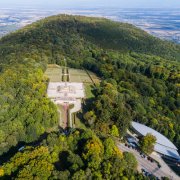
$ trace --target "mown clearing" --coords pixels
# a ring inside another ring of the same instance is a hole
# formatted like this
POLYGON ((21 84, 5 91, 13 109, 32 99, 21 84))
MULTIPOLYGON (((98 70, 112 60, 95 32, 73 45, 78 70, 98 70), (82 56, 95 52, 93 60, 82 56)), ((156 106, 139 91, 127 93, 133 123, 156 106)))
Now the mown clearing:
POLYGON ((94 86, 95 85, 100 83, 100 78, 99 78, 93 73, 92 72, 80 69, 67 68, 69 73, 69 79, 67 75, 62 76, 64 75, 62 73, 63 69, 67 69, 64 67, 62 67, 55 64, 49 64, 45 73, 45 75, 49 78, 50 82, 65 82, 67 81, 72 82, 83 83, 85 87, 86 98, 90 98, 94 97, 92 93, 92 89, 94 86))
POLYGON ((100 80, 94 73, 79 69, 75 69, 62 66, 61 67, 57 65, 53 64, 49 64, 45 73, 45 74, 49 79, 49 83, 48 87, 47 92, 48 97, 57 105, 59 113, 60 113, 59 126, 65 129, 68 127, 73 127, 76 123, 76 113, 82 110, 82 103, 81 101, 86 98, 88 99, 94 97, 92 91, 95 85, 100 82, 100 80), (69 109, 70 105, 71 106, 75 107, 69 109))

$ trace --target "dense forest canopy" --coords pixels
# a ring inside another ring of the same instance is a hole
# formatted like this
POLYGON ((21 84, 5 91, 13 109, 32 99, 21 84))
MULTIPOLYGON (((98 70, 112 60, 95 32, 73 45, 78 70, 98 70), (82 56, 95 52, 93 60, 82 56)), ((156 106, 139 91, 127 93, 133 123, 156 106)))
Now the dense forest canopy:
POLYGON ((77 130, 68 136, 66 136, 60 133, 52 133, 47 136, 47 138, 42 141, 39 146, 35 147, 30 146, 26 147, 23 152, 19 152, 0 168, 0 176, 4 175, 4 179, 8 179, 11 177, 16 177, 16 179, 55 179, 66 180, 71 179, 75 180, 98 179, 119 179, 117 178, 126 179, 146 179, 141 175, 136 172, 137 165, 137 161, 131 153, 126 152, 122 153, 116 146, 114 141, 110 138, 108 138, 101 140, 92 132, 88 130, 77 130))
MULTIPOLYGON (((46 132, 50 133, 57 129, 57 124, 58 116, 56 106, 46 97, 46 91, 48 80, 43 74, 48 63, 63 64, 63 59, 66 58, 68 66, 76 68, 84 68, 94 72, 102 78, 102 82, 94 90, 94 94, 96 98, 92 99, 88 111, 83 115, 85 124, 100 136, 108 134, 118 134, 123 137, 132 120, 141 122, 159 131, 169 138, 180 148, 180 95, 179 91, 180 85, 180 46, 167 41, 160 40, 137 28, 129 24, 115 22, 102 18, 94 18, 78 16, 60 15, 54 16, 41 20, 18 31, 10 34, 0 39, 0 155, 7 151, 12 147, 17 145, 20 141, 28 143, 37 140, 40 136, 46 132), (117 127, 119 132, 115 131, 117 127)), ((84 167, 83 172, 78 169, 76 176, 85 174, 85 167, 90 166, 82 164, 87 160, 82 161, 79 157, 84 158, 88 156, 86 151, 84 156, 72 154, 78 165, 84 167)), ((48 150, 44 149, 47 155, 48 161, 49 171, 47 176, 52 173, 56 176, 57 172, 52 172, 53 166, 48 150)), ((63 172, 62 176, 75 175, 76 170, 72 168, 72 172, 63 172)), ((27 150, 24 155, 41 150, 41 146, 40 148, 27 150)), ((27 171, 25 166, 22 172, 17 173, 19 177, 23 177, 23 173, 27 171)), ((18 170, 9 169, 7 175, 18 170)), ((97 176, 104 176, 99 168, 97 176)), ((19 155, 18 153, 11 161, 14 162, 19 155)), ((124 173, 129 177, 128 171, 124 173)), ((100 140, 96 140, 101 144, 100 140)))

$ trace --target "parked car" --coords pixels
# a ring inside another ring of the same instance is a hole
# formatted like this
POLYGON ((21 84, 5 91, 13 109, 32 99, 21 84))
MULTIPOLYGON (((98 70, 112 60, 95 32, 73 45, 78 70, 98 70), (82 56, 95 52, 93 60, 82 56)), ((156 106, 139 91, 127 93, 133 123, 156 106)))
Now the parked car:
POLYGON ((148 172, 145 172, 144 175, 146 176, 150 176, 152 174, 148 172))
POLYGON ((25 147, 26 146, 23 146, 17 150, 20 152, 23 151, 25 147))
POLYGON ((142 173, 145 173, 147 171, 143 168, 141 169, 142 173))
POLYGON ((152 174, 149 175, 150 179, 157 179, 159 177, 157 177, 152 174))
POLYGON ((146 155, 142 153, 141 156, 142 158, 146 158, 146 155))

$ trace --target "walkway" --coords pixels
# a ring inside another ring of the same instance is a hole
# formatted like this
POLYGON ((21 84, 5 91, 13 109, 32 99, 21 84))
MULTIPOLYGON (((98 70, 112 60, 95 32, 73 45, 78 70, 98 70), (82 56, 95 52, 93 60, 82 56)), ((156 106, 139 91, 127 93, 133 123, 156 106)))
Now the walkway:
POLYGON ((72 117, 73 113, 77 112, 81 110, 81 99, 77 99, 75 103, 74 102, 74 107, 72 109, 71 108, 69 112, 70 116, 69 121, 70 119, 70 127, 73 127, 73 122, 72 117))

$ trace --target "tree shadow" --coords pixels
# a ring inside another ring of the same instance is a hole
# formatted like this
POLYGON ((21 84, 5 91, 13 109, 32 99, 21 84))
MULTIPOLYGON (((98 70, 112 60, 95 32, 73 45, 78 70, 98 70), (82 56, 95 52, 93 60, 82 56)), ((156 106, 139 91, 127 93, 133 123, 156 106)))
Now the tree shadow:
POLYGON ((39 145, 40 145, 41 142, 45 139, 46 139, 49 133, 45 132, 44 134, 40 135, 38 139, 32 142, 28 143, 27 143, 23 141, 18 142, 18 144, 17 145, 12 147, 6 152, 1 155, 0 158, 1 159, 0 164, 1 166, 4 162, 5 163, 19 151, 20 151, 20 148, 22 148, 22 150, 23 152, 23 148, 22 147, 25 146, 23 147, 27 146, 31 146, 35 147, 39 145))
POLYGON ((68 168, 68 164, 67 157, 69 156, 69 152, 67 151, 62 151, 59 155, 59 161, 54 163, 55 167, 58 171, 63 171, 67 169, 68 168))
POLYGON ((83 102, 82 111, 81 111, 77 113, 76 114, 77 118, 84 124, 87 125, 84 120, 83 115, 89 111, 93 109, 93 100, 94 102, 95 98, 87 98, 89 99, 85 99, 83 102))

